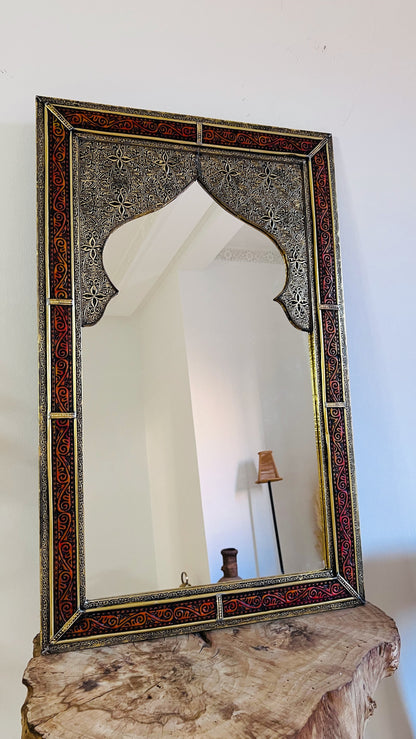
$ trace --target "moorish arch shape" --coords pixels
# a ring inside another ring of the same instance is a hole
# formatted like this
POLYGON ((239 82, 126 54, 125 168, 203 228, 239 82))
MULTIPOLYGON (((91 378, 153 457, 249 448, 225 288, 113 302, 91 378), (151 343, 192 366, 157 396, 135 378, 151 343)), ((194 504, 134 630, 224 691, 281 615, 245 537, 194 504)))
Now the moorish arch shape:
POLYGON ((209 152, 188 151, 179 146, 169 148, 147 142, 130 142, 121 144, 108 137, 100 140, 81 137, 77 148, 79 197, 80 201, 79 227, 83 325, 92 325, 100 319, 109 301, 117 292, 105 271, 102 254, 105 242, 112 230, 125 222, 162 208, 183 192, 193 182, 197 180, 221 207, 270 236, 284 255, 287 268, 287 279, 283 290, 276 300, 281 303, 292 323, 301 330, 310 332, 312 325, 309 266, 311 261, 310 217, 303 206, 306 171, 303 163, 282 161, 277 158, 266 162, 257 155, 214 155, 209 152))

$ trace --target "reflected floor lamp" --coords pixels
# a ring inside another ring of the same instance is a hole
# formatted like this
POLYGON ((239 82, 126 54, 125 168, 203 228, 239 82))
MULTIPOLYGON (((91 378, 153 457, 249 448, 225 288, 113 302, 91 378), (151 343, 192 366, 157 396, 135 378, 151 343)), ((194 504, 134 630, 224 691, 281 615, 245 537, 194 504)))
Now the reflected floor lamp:
POLYGON ((258 452, 259 457, 258 478, 255 484, 261 484, 267 482, 268 486, 271 507, 275 534, 281 573, 284 574, 283 562, 278 531, 276 515, 274 503, 271 486, 271 482, 283 480, 283 478, 279 476, 276 465, 274 461, 272 451, 267 450, 258 452))

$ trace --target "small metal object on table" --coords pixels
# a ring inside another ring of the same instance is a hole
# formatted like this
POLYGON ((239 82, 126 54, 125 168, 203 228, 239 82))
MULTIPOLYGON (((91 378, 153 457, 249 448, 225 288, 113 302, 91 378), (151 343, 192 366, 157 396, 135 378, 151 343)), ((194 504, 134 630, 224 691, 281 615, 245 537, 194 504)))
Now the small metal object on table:
POLYGON ((61 654, 34 656, 23 675, 29 694, 22 710, 24 738, 59 739, 162 738, 183 736, 210 739, 255 739, 331 737, 342 739, 361 739, 365 722, 374 710, 374 692, 380 680, 394 671, 398 665, 399 637, 395 623, 376 607, 369 604, 352 609, 337 610, 207 632, 61 654))

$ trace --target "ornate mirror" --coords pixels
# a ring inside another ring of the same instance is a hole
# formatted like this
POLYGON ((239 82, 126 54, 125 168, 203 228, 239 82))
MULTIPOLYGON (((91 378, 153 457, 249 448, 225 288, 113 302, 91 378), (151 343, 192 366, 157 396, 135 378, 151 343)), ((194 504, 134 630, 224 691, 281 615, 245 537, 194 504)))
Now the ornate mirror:
POLYGON ((294 131, 38 97, 38 186, 40 345, 40 418, 42 650, 50 652, 229 626, 302 612, 359 605, 364 599, 354 476, 344 321, 331 138, 328 134, 294 131), (256 460, 267 460, 272 473, 266 476, 256 460))

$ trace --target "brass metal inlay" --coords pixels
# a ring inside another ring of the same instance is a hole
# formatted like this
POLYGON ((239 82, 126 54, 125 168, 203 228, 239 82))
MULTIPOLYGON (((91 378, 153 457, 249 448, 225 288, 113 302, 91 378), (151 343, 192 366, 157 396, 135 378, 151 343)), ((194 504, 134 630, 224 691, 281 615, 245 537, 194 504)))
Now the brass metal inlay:
MULTIPOLYGON (((332 222, 332 234, 334 250, 337 243, 337 234, 335 228, 335 222, 337 218, 337 214, 334 205, 332 175, 330 164, 329 146, 327 141, 325 148, 326 150, 326 159, 328 167, 328 177, 330 197, 331 210, 332 222)), ((338 297, 342 292, 342 287, 339 283, 338 276, 339 265, 337 265, 336 259, 334 259, 335 267, 335 279, 336 293, 338 297)))
POLYGON ((204 143, 199 146, 209 149, 224 149, 225 151, 244 152, 254 154, 267 154, 268 156, 293 157, 300 159, 307 160, 309 159, 309 154, 306 154, 293 152, 275 151, 267 149, 245 147, 241 147, 233 145, 204 143))
MULTIPOLYGON (((69 174, 70 204, 70 265, 72 308, 71 314, 72 328, 72 354, 71 358, 72 366, 72 400, 74 411, 74 418, 77 418, 77 383, 76 360, 76 334, 75 295, 75 285, 74 274, 75 266, 74 243, 74 210, 73 206, 74 198, 74 192, 73 173, 74 169, 73 160, 73 133, 71 129, 69 136, 69 157, 70 161, 69 174)), ((76 587, 77 609, 80 609, 81 601, 81 597, 80 593, 81 585, 80 557, 79 544, 80 539, 79 492, 78 487, 79 483, 78 476, 78 432, 77 423, 74 423, 73 429, 74 441, 74 485, 76 529, 75 536, 76 558, 76 587)))
MULTIPOLYGON (((47 108, 56 112, 61 108, 68 108, 75 110, 114 115, 120 118, 127 117, 148 120, 162 121, 173 124, 184 123, 189 125, 213 128, 222 128, 240 132, 260 133, 277 136, 309 139, 318 141, 317 147, 321 148, 328 139, 328 134, 320 132, 306 132, 288 129, 281 129, 271 126, 260 127, 255 124, 241 123, 234 121, 227 121, 198 117, 178 116, 169 112, 164 113, 149 111, 142 111, 138 112, 128 108, 121 110, 114 106, 103 106, 63 100, 58 100, 52 103, 45 103, 47 108)), ((66 121, 67 128, 78 130, 75 126, 66 121)), ((112 132, 115 136, 123 135, 122 133, 112 132)), ((179 143, 178 139, 174 140, 179 143)))
POLYGON ((239 124, 236 122, 229 122, 201 119, 202 125, 208 128, 222 128, 240 132, 260 133, 270 135, 286 137, 303 138, 319 141, 319 146, 328 139, 327 138, 328 134, 322 133, 316 133, 293 131, 289 129, 285 129, 281 130, 273 127, 257 127, 259 126, 248 124, 239 124))
POLYGON ((329 534, 328 527, 324 513, 325 507, 325 496, 326 486, 324 476, 324 467, 321 432, 321 425, 319 410, 319 397, 317 379, 317 372, 315 350, 315 343, 312 333, 309 336, 309 352, 311 376, 312 395, 313 403, 316 446, 318 470, 321 495, 321 514, 322 537, 319 543, 323 543, 323 547, 326 565, 329 566, 329 534))
POLYGON ((80 616, 82 615, 82 611, 78 608, 54 636, 51 643, 57 643, 61 641, 61 636, 66 633, 73 624, 73 623, 77 621, 80 616))
MULTIPOLYGON (((332 477, 331 450, 328 422, 328 415, 325 407, 326 387, 325 358, 324 352, 323 329, 321 312, 318 310, 318 331, 320 350, 320 369, 322 381, 322 400, 324 408, 323 417, 325 441, 327 452, 329 497, 333 542, 333 554, 335 562, 336 571, 339 572, 339 566, 334 498, 334 494, 332 477)), ((318 259, 317 230, 317 226, 314 196, 314 186, 312 172, 312 163, 310 159, 308 165, 309 173, 310 197, 312 214, 313 234, 314 266, 315 282, 318 304, 322 305, 320 299, 319 266, 318 259)))
POLYGON ((224 619, 223 604, 222 597, 221 593, 217 593, 216 596, 217 617, 218 622, 219 621, 223 621, 224 619))
POLYGON ((46 107, 62 124, 66 129, 70 131, 73 127, 61 113, 56 109, 54 105, 51 105, 47 104, 46 107))
POLYGON ((328 140, 327 136, 322 139, 314 149, 308 155, 310 159, 314 159, 313 158, 325 145, 328 140))
MULTIPOLYGON (((359 543, 356 522, 356 511, 354 507, 354 499, 352 496, 351 503, 351 511, 353 534, 355 549, 355 568, 357 588, 358 590, 360 586, 359 556, 358 555, 359 543)), ((352 449, 349 428, 346 419, 346 411, 344 408, 344 424, 346 439, 346 443, 348 463, 349 482, 352 490, 354 489, 354 478, 352 472, 351 465, 352 449)))
MULTIPOLYGON (((191 119, 184 116, 175 116, 175 114, 165 113, 164 114, 150 111, 146 111, 136 112, 128 108, 122 112, 117 108, 111 106, 105 107, 69 101, 59 101, 52 106, 46 105, 52 108, 68 108, 75 110, 114 115, 120 118, 132 117, 132 118, 163 121, 169 123, 184 123, 195 126, 199 120, 204 123, 204 119, 199 119, 195 118, 191 119)), ((78 130, 75 125, 70 127, 78 130)), ((113 134, 119 136, 117 132, 113 134)))
POLYGON ((149 600, 144 597, 140 598, 138 595, 136 600, 122 603, 111 603, 104 605, 93 605, 94 602, 89 602, 85 611, 86 614, 93 613, 105 610, 150 607, 160 605, 186 602, 203 599, 214 599, 216 594, 214 593, 208 593, 205 589, 200 593, 189 595, 184 593, 183 596, 179 594, 174 597, 169 598, 149 600))
MULTIPOLYGON (((258 585, 259 578, 252 578, 252 582, 249 580, 244 581, 244 587, 237 588, 231 583, 227 586, 223 584, 214 584, 203 586, 199 586, 201 592, 194 592, 185 596, 187 601, 204 598, 203 599, 215 598, 219 591, 222 596, 231 594, 246 594, 255 588, 258 592, 284 587, 302 585, 319 582, 323 580, 332 580, 333 576, 329 570, 322 570, 314 576, 310 577, 311 573, 297 573, 295 579, 291 579, 287 576, 283 577, 277 575, 265 584, 258 585), (210 591, 206 588, 216 588, 210 591)), ((183 594, 175 591, 175 595, 169 598, 151 599, 145 597, 133 596, 131 600, 122 603, 114 602, 103 604, 97 599, 89 602, 85 612, 88 613, 104 610, 119 609, 137 607, 144 607, 182 602, 183 598, 183 594)))
POLYGON ((73 130, 82 134, 89 134, 95 136, 103 136, 150 141, 157 142, 174 144, 180 146, 192 147, 200 149, 221 149, 225 151, 242 152, 253 154, 266 154, 269 156, 289 157, 305 160, 309 160, 310 155, 308 154, 294 152, 276 151, 259 148, 244 147, 227 144, 214 144, 203 142, 176 139, 167 137, 150 136, 142 134, 134 134, 97 130, 86 128, 75 128, 73 130))
MULTIPOLYGON (((337 578, 338 580, 343 586, 351 595, 351 597, 356 597, 356 592, 352 587, 339 573, 337 578)), ((362 602, 364 602, 363 599, 362 602)))
MULTIPOLYGON (((48 578, 49 600, 49 638, 52 638, 54 631, 54 620, 53 565, 54 561, 53 554, 53 500, 52 467, 51 461, 52 452, 51 425, 49 421, 46 430, 46 439, 48 503, 49 514, 48 523, 49 536, 48 547, 48 578)), ((44 120, 44 139, 45 143, 44 160, 44 176, 45 198, 44 230, 45 274, 45 294, 47 305, 50 298, 50 271, 49 266, 50 262, 49 235, 49 155, 48 122, 49 110, 45 105, 44 120)), ((46 335, 45 340, 46 362, 46 391, 47 415, 49 415, 51 404, 51 338, 50 315, 50 307, 46 307, 46 335)))
POLYGON ((105 632, 98 635, 90 635, 78 637, 73 637, 69 639, 60 639, 58 644, 74 643, 82 641, 97 640, 102 639, 106 641, 109 637, 118 638, 122 641, 124 636, 127 640, 129 635, 136 634, 144 634, 156 632, 171 631, 179 629, 183 629, 187 626, 194 627, 193 631, 202 630, 205 624, 215 624, 216 618, 211 619, 207 619, 199 621, 191 621, 186 624, 178 624, 166 625, 141 629, 132 629, 131 631, 119 632, 115 634, 110 632, 105 632))
POLYGON ((68 419, 75 419, 76 417, 76 413, 74 412, 50 412, 48 415, 51 420, 68 419))
POLYGON ((51 298, 47 300, 47 305, 73 305, 74 300, 70 299, 67 299, 51 298))
MULTIPOLYGON (((292 606, 283 609, 284 613, 295 611, 307 608, 308 610, 319 609, 324 605, 334 603, 335 601, 331 600, 320 601, 319 603, 311 603, 306 606, 304 605, 292 606)), ((244 619, 256 617, 256 613, 248 613, 246 614, 237 614, 230 616, 224 616, 224 621, 228 624, 234 619, 244 619)), ((353 597, 352 595, 351 597, 337 598, 335 603, 349 602, 353 597)), ((271 615, 282 611, 277 608, 268 610, 266 614, 263 610, 263 612, 267 619, 267 613, 271 615)))
MULTIPOLYGON (((355 497, 355 480, 352 468, 353 451, 352 442, 352 430, 347 422, 346 414, 344 409, 344 424, 346 439, 347 458, 351 500, 351 510, 353 533, 355 552, 355 568, 357 588, 360 589, 360 575, 359 548, 360 546, 357 529, 356 518, 357 513, 354 505, 355 497)), ((326 150, 328 165, 328 170, 332 219, 332 227, 334 248, 334 252, 338 243, 338 235, 335 229, 335 222, 337 218, 337 214, 334 199, 334 189, 332 181, 332 172, 330 164, 330 156, 328 144, 326 144, 326 150)), ((348 387, 348 382, 347 357, 343 355, 345 348, 341 331, 340 332, 341 373, 343 396, 345 398, 348 387)), ((339 265, 335 259, 335 268, 336 291, 338 296, 343 300, 343 292, 342 277, 339 265)))

